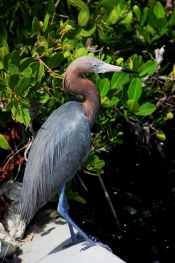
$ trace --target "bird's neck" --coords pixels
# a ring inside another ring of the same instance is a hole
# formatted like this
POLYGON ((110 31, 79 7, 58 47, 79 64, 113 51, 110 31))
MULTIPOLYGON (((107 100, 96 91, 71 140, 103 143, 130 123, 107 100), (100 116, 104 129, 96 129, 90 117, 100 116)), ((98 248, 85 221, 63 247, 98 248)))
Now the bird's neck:
POLYGON ((63 84, 65 89, 72 94, 81 95, 85 98, 85 102, 81 103, 86 116, 89 121, 91 129, 92 128, 95 122, 99 112, 100 106, 100 99, 99 92, 97 88, 93 82, 88 79, 84 79, 79 75, 78 75, 74 72, 67 72, 64 78, 63 84))

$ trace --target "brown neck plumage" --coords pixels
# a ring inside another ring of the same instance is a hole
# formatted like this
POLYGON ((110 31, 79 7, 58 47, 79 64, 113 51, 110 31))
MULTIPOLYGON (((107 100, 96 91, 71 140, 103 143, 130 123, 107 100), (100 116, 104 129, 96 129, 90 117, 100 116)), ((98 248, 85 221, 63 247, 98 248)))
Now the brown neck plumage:
POLYGON ((69 67, 66 72, 66 74, 63 81, 63 87, 69 92, 73 94, 80 95, 82 95, 86 100, 82 104, 85 114, 89 121, 91 129, 92 128, 98 115, 100 107, 100 98, 98 90, 94 83, 88 79, 85 79, 81 78, 81 73, 83 73, 83 71, 80 67, 82 66, 80 64, 79 67, 77 65, 76 69, 74 68, 69 67))

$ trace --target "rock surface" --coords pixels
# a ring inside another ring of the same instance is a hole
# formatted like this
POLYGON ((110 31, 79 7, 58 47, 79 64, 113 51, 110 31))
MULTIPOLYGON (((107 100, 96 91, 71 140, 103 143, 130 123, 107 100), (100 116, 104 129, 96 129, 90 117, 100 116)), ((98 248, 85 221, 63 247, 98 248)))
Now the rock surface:
POLYGON ((4 216, 0 224, 0 258, 4 258, 3 257, 6 252, 7 248, 8 248, 7 256, 8 255, 13 254, 17 247, 17 240, 22 239, 26 226, 26 224, 22 221, 20 221, 15 225, 18 220, 17 208, 18 206, 19 197, 21 192, 22 184, 18 182, 14 182, 16 183, 4 183, 0 189, 0 194, 4 194, 12 201, 10 206, 4 216), (15 237, 12 236, 15 234, 15 237))

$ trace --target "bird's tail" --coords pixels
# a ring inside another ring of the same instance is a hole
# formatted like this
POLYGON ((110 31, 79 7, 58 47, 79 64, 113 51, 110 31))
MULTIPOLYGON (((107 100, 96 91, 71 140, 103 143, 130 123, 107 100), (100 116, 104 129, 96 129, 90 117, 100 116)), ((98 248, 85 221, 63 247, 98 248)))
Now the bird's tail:
POLYGON ((1 261, 0 262, 1 263, 3 263, 4 259, 5 259, 7 254, 8 254, 8 249, 9 251, 10 246, 13 241, 15 237, 19 226, 21 221, 22 220, 20 215, 18 215, 18 217, 15 223, 11 232, 12 233, 7 247, 3 257, 1 261))

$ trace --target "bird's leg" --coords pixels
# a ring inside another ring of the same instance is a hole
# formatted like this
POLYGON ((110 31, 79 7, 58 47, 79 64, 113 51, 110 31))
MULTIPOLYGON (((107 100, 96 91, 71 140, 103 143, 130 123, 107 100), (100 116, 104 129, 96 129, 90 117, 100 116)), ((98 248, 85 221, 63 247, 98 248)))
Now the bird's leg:
POLYGON ((109 246, 97 241, 97 238, 94 237, 90 235, 91 236, 89 236, 78 227, 70 217, 68 212, 67 205, 67 199, 65 195, 65 184, 61 189, 59 201, 58 205, 57 210, 60 215, 65 218, 67 222, 68 222, 72 240, 73 242, 65 247, 68 247, 82 241, 86 240, 89 244, 84 248, 81 250, 85 250, 90 247, 97 245, 104 247, 112 252, 112 251, 109 246), (73 230, 73 227, 77 230, 79 235, 77 237, 75 234, 73 230))
MULTIPOLYGON (((65 194, 65 186, 67 185, 64 185, 61 190, 60 192, 60 196, 57 210, 59 214, 61 214, 65 219, 65 213, 69 218, 69 214, 67 206, 67 198, 65 194)), ((68 247, 74 244, 78 244, 77 243, 85 241, 84 237, 82 237, 82 236, 78 234, 79 235, 75 235, 72 225, 70 224, 68 220, 67 220, 69 228, 71 235, 72 243, 65 246, 66 247, 68 247)))

